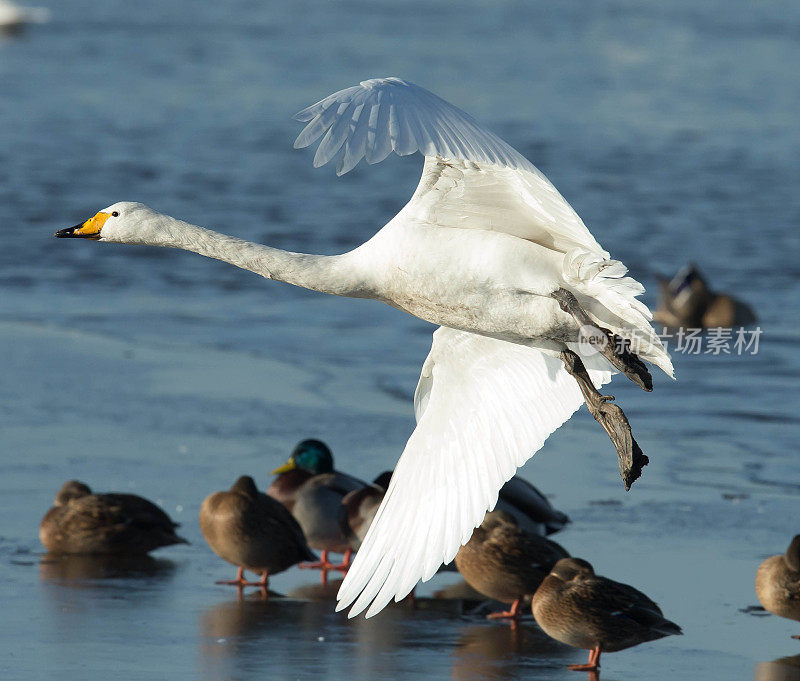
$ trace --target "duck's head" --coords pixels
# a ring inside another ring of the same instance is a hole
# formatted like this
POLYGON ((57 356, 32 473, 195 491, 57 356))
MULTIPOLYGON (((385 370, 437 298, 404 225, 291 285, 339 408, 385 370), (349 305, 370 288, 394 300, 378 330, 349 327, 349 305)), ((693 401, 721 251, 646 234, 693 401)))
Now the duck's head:
POLYGON ((713 295, 698 268, 693 262, 681 268, 670 280, 661 278, 659 284, 661 295, 661 305, 667 310, 685 322, 694 325, 699 325, 701 318, 713 295))
POLYGON ((245 496, 253 499, 258 496, 258 490, 255 482, 253 478, 249 476, 240 476, 232 486, 230 490, 232 492, 237 492, 245 496))
POLYGON ((61 229, 55 232, 56 238, 78 238, 91 240, 134 244, 169 245, 169 233, 168 224, 170 219, 141 203, 133 202, 118 202, 100 211, 87 220, 72 227, 61 229))
POLYGON ((279 474, 298 469, 308 472, 314 475, 333 472, 333 457, 331 451, 323 442, 313 439, 307 439, 299 443, 294 449, 286 463, 272 471, 272 474, 279 474))
POLYGON ((785 562, 790 569, 796 572, 800 572, 800 535, 796 535, 791 542, 784 555, 785 562))
POLYGON ((66 505, 69 501, 83 497, 92 494, 91 490, 88 485, 77 480, 69 480, 63 484, 57 493, 54 502, 55 506, 59 506, 66 505))
POLYGON ((558 561, 551 570, 550 575, 563 581, 568 582, 576 578, 594 575, 594 570, 590 563, 580 558, 565 558, 558 561))
POLYGON ((490 512, 487 512, 480 526, 484 531, 490 531, 496 527, 511 526, 518 526, 516 519, 506 511, 496 509, 490 512))

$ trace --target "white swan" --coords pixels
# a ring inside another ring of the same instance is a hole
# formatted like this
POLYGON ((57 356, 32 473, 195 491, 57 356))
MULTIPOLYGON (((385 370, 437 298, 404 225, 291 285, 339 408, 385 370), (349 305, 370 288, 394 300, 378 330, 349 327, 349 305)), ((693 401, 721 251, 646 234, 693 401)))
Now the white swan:
POLYGON ((12 30, 29 23, 43 23, 49 20, 49 10, 42 8, 35 8, 21 7, 7 0, 0 0, 0 30, 12 30))
MULTIPOLYGON (((626 268, 604 251, 566 201, 529 161, 462 111, 420 87, 397 78, 372 79, 336 93, 297 114, 307 124, 294 146, 305 147, 324 135, 313 161, 319 167, 338 156, 337 173, 347 172, 363 158, 377 164, 393 150, 402 156, 419 150, 426 156, 421 182, 409 203, 367 243, 344 255, 322 256, 286 252, 212 232, 157 213, 142 204, 125 202, 111 205, 84 223, 56 232, 56 236, 181 248, 224 261, 269 278, 336 295, 377 299, 438 325, 413 401, 418 422, 398 463, 385 499, 339 592, 338 610, 352 605, 350 617, 368 608, 367 617, 378 613, 391 599, 402 600, 420 579, 429 580, 442 562, 449 562, 496 501, 499 488, 581 404, 583 397, 616 443, 627 487, 646 461, 635 446, 623 414, 594 389, 609 381, 614 368, 602 357, 577 344, 579 322, 588 320, 625 339, 637 335, 639 355, 673 375, 670 359, 649 324, 650 311, 635 298, 644 288, 626 275, 626 268)), ((649 389, 649 374, 633 355, 605 354, 638 383, 649 389)))

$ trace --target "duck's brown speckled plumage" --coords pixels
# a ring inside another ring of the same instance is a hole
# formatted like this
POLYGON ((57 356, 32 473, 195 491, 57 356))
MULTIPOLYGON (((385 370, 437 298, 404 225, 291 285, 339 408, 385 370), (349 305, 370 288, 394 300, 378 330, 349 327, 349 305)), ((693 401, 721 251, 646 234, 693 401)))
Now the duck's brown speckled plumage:
POLYGON ((659 606, 643 593, 632 587, 594 574, 591 565, 580 559, 569 558, 560 560, 543 582, 533 597, 532 610, 536 621, 548 635, 568 645, 596 651, 598 661, 600 652, 612 652, 682 632, 678 625, 664 618, 659 606))
POLYGON ((474 532, 468 543, 460 548, 455 559, 456 566, 469 585, 489 598, 506 603, 512 603, 526 595, 532 595, 553 566, 559 559, 569 556, 568 552, 556 543, 536 534, 529 533, 519 528, 513 517, 502 511, 494 511, 487 514, 482 524, 474 532))
POLYGON ((779 616, 800 621, 800 535, 796 535, 793 539, 785 553, 767 558, 758 568, 755 585, 757 596, 763 607, 770 612, 779 616))
POLYGON ((119 493, 93 494, 88 486, 81 482, 73 480, 65 483, 56 496, 54 505, 45 515, 40 524, 39 533, 41 542, 50 552, 74 554, 143 554, 160 547, 187 542, 175 533, 178 524, 173 522, 166 513, 153 503, 136 495, 119 493))
POLYGON ((279 502, 258 491, 252 478, 242 475, 228 491, 216 492, 205 499, 199 513, 199 521, 202 532, 209 545, 218 556, 236 566, 261 574, 276 574, 303 560, 315 560, 316 556, 308 548, 301 528, 290 512, 279 502))

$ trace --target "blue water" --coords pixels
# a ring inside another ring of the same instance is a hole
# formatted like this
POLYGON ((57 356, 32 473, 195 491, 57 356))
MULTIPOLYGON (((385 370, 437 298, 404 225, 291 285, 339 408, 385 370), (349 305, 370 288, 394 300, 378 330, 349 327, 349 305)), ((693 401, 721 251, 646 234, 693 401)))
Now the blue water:
MULTIPOLYGON (((767 662, 799 653, 793 622, 739 612, 755 602, 753 576, 762 557, 782 551, 798 529, 797 404, 800 279, 800 164, 800 79, 800 6, 793 2, 484 2, 364 2, 318 3, 67 0, 51 6, 53 20, 0 43, 0 345, 5 360, 0 386, 0 590, 0 672, 11 679, 105 679, 113 669, 124 679, 569 679, 564 667, 585 655, 550 641, 528 620, 518 633, 485 621, 458 601, 424 601, 416 614, 401 605, 367 622, 333 614, 332 590, 313 589, 315 576, 294 569, 273 579, 273 588, 293 599, 243 600, 212 582, 232 572, 206 548, 195 519, 202 498, 248 472, 263 486, 297 440, 313 435, 329 441, 341 469, 367 478, 393 465, 413 427, 410 400, 433 327, 377 303, 325 298, 182 252, 58 241, 50 235, 119 200, 138 200, 182 219, 290 250, 341 253, 366 240, 404 204, 418 181, 420 158, 392 158, 337 179, 329 168, 313 170, 310 153, 292 150, 296 111, 337 89, 370 77, 396 75, 418 82, 474 114, 537 164, 576 208, 597 238, 647 286, 646 302, 654 304, 655 279, 694 259, 715 287, 741 297, 756 309, 763 332, 758 355, 674 355, 678 382, 659 379, 651 396, 616 380, 614 388, 651 463, 630 493, 623 492, 611 444, 583 409, 522 470, 574 521, 558 540, 608 576, 632 583, 655 598, 686 634, 603 658, 603 679, 800 679, 797 667, 767 662), (124 569, 79 561, 53 563, 43 558, 36 527, 60 483, 75 476, 100 490, 131 490, 158 501, 179 521, 191 545, 162 550, 148 563, 124 569)), ((438 577, 420 593, 428 597, 453 579, 438 577)))

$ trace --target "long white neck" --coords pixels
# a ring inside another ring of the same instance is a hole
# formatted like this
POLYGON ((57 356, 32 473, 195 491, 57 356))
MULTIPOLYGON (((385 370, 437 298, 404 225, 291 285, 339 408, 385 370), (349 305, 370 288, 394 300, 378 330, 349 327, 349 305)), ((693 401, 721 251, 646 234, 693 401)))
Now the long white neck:
POLYGON ((164 216, 160 216, 156 239, 148 240, 150 244, 187 250, 208 257, 223 261, 265 277, 313 290, 340 296, 369 298, 373 296, 366 269, 361 265, 363 258, 358 249, 341 255, 327 256, 290 252, 246 241, 164 216))

